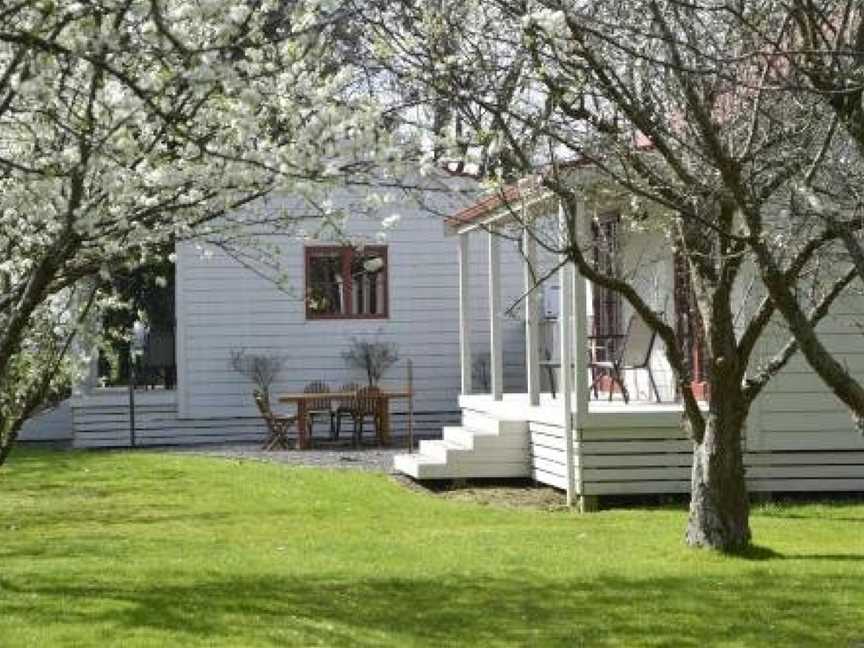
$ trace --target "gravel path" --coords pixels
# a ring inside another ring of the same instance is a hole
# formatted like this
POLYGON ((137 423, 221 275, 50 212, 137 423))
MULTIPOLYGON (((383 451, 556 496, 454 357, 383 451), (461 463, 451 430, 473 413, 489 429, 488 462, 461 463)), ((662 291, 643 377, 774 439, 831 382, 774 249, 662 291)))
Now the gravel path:
POLYGON ((395 448, 379 449, 373 448, 357 450, 349 449, 323 449, 278 451, 270 452, 261 450, 260 446, 231 444, 205 447, 173 448, 171 452, 178 452, 229 458, 258 460, 304 466, 354 469, 391 473, 394 455, 405 452, 405 448, 393 449, 395 448))

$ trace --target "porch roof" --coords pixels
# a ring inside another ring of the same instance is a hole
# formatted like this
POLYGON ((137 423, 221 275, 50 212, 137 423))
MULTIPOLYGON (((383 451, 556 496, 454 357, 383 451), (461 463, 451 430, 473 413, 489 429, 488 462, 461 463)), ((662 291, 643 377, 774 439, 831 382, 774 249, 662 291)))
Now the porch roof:
MULTIPOLYGON (((493 191, 475 203, 445 218, 446 229, 449 234, 456 234, 479 228, 486 224, 500 220, 514 214, 515 208, 526 208, 539 205, 554 197, 553 193, 542 185, 544 178, 558 171, 575 171, 580 169, 587 170, 597 166, 598 160, 586 156, 554 165, 548 165, 542 168, 535 174, 529 175, 493 191)), ((655 148, 651 143, 637 138, 632 151, 639 155, 654 152, 655 148)), ((623 195, 628 194, 627 190, 611 181, 623 195)), ((589 182, 597 182, 599 174, 595 174, 589 182)))
MULTIPOLYGON (((543 178, 557 169, 548 166, 535 174, 526 176, 513 183, 501 187, 470 206, 444 219, 450 233, 457 233, 476 228, 490 222, 498 220, 511 214, 514 206, 533 206, 551 198, 554 194, 543 186, 543 178)), ((556 165, 558 170, 570 170, 592 166, 594 161, 588 158, 580 158, 556 165)))

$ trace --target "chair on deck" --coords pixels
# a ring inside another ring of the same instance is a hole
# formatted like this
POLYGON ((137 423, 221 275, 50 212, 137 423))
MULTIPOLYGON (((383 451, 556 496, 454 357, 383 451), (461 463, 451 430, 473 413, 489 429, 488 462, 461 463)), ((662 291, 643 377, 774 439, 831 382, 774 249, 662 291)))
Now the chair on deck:
POLYGON ((353 419, 356 408, 356 393, 361 387, 356 383, 346 383, 340 387, 339 391, 345 393, 350 393, 351 395, 339 399, 335 412, 335 432, 334 437, 338 441, 341 431, 342 418, 347 417, 353 419))
POLYGON ((381 434, 381 391, 378 387, 368 386, 357 390, 352 415, 354 427, 353 432, 353 440, 355 447, 361 445, 364 429, 364 423, 367 418, 371 417, 373 422, 376 439, 376 444, 380 446, 381 434))
POLYGON ((628 371, 643 370, 647 371, 650 384, 657 402, 662 402, 655 382, 650 364, 654 345, 656 338, 656 332, 648 326, 638 314, 634 314, 630 318, 627 329, 619 349, 610 348, 607 356, 611 360, 597 361, 593 360, 588 364, 588 368, 593 370, 597 369, 602 370, 601 376, 595 377, 590 387, 596 393, 597 383, 607 374, 612 382, 609 391, 609 399, 611 402, 615 384, 619 385, 625 404, 629 402, 629 395, 623 380, 623 372, 628 371))
POLYGON ((268 437, 262 447, 265 450, 285 449, 286 450, 290 448, 288 437, 289 430, 296 425, 297 420, 296 416, 277 415, 272 412, 267 394, 257 389, 254 393, 255 401, 261 415, 264 419, 268 429, 268 437))
MULTIPOLYGON (((322 418, 329 419, 329 438, 333 439, 335 431, 334 423, 335 419, 330 397, 323 397, 319 399, 314 398, 307 401, 306 406, 307 430, 308 438, 311 443, 314 437, 314 423, 317 418, 322 418)), ((304 394, 326 394, 331 391, 329 386, 324 381, 314 381, 307 384, 304 389, 304 394)))

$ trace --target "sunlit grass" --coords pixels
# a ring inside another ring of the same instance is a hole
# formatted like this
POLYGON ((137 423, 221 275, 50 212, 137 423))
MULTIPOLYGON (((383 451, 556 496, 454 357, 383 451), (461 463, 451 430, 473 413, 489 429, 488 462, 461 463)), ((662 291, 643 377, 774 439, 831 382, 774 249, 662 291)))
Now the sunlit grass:
POLYGON ((686 549, 681 542, 684 510, 616 510, 587 515, 499 509, 443 500, 404 489, 385 476, 352 471, 328 471, 170 454, 29 452, 15 454, 0 476, 0 646, 201 646, 350 645, 365 646, 540 645, 760 646, 849 645, 864 641, 864 504, 769 506, 755 512, 753 522, 758 548, 747 557, 729 557, 686 549))

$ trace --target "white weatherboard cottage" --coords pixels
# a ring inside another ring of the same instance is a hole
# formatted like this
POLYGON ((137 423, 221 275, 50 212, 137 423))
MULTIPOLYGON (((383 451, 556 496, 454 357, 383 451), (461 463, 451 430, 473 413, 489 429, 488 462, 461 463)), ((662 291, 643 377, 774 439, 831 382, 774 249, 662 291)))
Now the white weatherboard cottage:
MULTIPOLYGON (((363 213, 359 207, 372 189, 346 188, 332 199, 348 210, 358 204, 358 213, 349 218, 340 237, 316 232, 276 239, 288 281, 284 289, 214 247, 196 242, 181 243, 176 250, 176 388, 135 391, 135 444, 141 446, 243 441, 261 442, 266 434, 252 397, 252 385, 228 366, 231 350, 285 356, 285 368, 273 388, 273 393, 302 391, 307 382, 322 380, 335 389, 347 382, 364 382, 365 375, 347 367, 342 355, 354 337, 396 343, 401 360, 383 377, 382 386, 404 387, 407 359, 413 361, 415 390, 415 429, 421 434, 440 433, 442 422, 458 420, 459 368, 459 272, 441 216, 472 202, 478 191, 471 180, 442 176, 428 179, 420 200, 399 189, 373 191, 391 193, 391 204, 363 213), (384 260, 372 283, 356 273, 367 256, 384 260), (382 219, 395 212, 401 221, 381 238, 382 219), (350 289, 341 277, 354 275, 350 289)), ((70 440, 75 447, 123 447, 131 444, 127 388, 101 388, 92 380, 61 406, 27 423, 22 440, 70 440)), ((511 317, 501 324, 507 358, 505 369, 508 390, 524 389, 523 329, 519 320, 511 317)), ((521 292, 521 271, 514 248, 505 253, 502 298, 515 303, 521 292)), ((486 262, 482 249, 471 254, 473 291, 479 308, 485 308, 486 262)), ((478 320, 473 324, 476 354, 488 353, 488 321, 478 320)), ((397 400, 392 403, 394 433, 404 433, 407 402, 397 400)), ((264 209, 291 209, 290 203, 275 198, 264 209)), ((308 227, 318 227, 320 222, 310 218, 308 227)))
MULTIPOLYGON (((672 377, 657 344, 650 361, 661 402, 657 403, 644 370, 624 376, 631 402, 606 399, 610 384, 601 382, 598 397, 590 397, 586 350, 595 336, 624 334, 630 314, 627 306, 583 279, 570 264, 552 273, 558 262, 521 233, 512 211, 525 209, 552 228, 557 226, 557 205, 546 195, 521 189, 507 196, 509 205, 493 196, 465 209, 466 197, 441 184, 424 193, 423 207, 394 190, 394 206, 349 220, 343 237, 288 237, 278 240, 290 282, 287 291, 216 249, 192 242, 178 246, 176 269, 176 388, 136 392, 136 442, 139 446, 263 440, 264 429, 253 403, 250 384, 228 367, 231 350, 284 355, 288 363, 273 391, 299 391, 309 381, 322 380, 335 387, 364 377, 346 367, 341 355, 355 336, 396 342, 403 360, 386 375, 384 385, 405 386, 405 359, 414 363, 416 426, 424 434, 443 432, 443 439, 423 442, 419 453, 397 456, 395 468, 418 479, 482 477, 526 477, 567 490, 571 498, 607 494, 686 492, 690 487, 691 445, 684 435, 672 377), (385 259, 380 282, 348 288, 339 280, 367 255, 385 259), (379 241, 382 217, 395 210, 402 221, 379 241), (536 281, 550 271, 544 290, 536 290, 536 281)), ((798 356, 768 385, 751 412, 745 440, 749 487, 755 491, 864 491, 864 440, 851 426, 849 414, 798 356)), ((638 273, 640 293, 677 326, 688 326, 689 307, 669 246, 654 233, 618 231, 615 210, 586 202, 584 228, 595 240, 595 264, 618 263, 622 272, 638 273)), ((59 407, 28 423, 24 440, 71 440, 76 447, 130 446, 128 395, 124 388, 99 388, 90 383, 59 407)), ((819 326, 850 368, 864 374, 864 346, 855 323, 864 316, 860 299, 849 298, 819 326)), ((394 401, 394 428, 404 431, 406 403, 394 401)), ((340 200, 349 205, 363 198, 363 189, 345 191, 340 200)))
MULTIPOLYGON (((540 323, 536 278, 544 273, 530 271, 537 262, 535 239, 521 225, 530 222, 558 226, 558 201, 540 189, 516 185, 455 214, 449 221, 458 246, 461 425, 445 427, 442 440, 421 441, 419 453, 396 456, 394 468, 417 479, 525 477, 566 490, 570 499, 595 495, 684 492, 689 491, 693 449, 681 426, 682 413, 660 345, 655 345, 650 361, 661 400, 658 404, 645 371, 628 372, 625 383, 632 399, 626 405, 617 393, 612 401, 589 394, 591 377, 586 350, 596 335, 625 334, 628 308, 584 279, 569 262, 559 268, 554 279, 560 286, 554 362, 545 362, 544 354, 551 344, 540 323), (503 258, 507 247, 498 233, 516 239, 523 230, 523 294, 531 295, 529 308, 523 310, 526 349, 522 366, 525 388, 511 392, 507 367, 513 365, 501 313, 514 269, 503 258), (471 361, 478 345, 491 349, 491 388, 485 391, 472 382, 471 361), (478 291, 476 277, 478 249, 488 256, 488 284, 478 291), (573 369, 561 372, 554 396, 545 377, 552 364, 573 369), (478 320, 485 322, 486 333, 478 335, 478 320)), ((753 407, 744 438, 748 484, 751 491, 864 491, 864 439, 852 425, 850 415, 799 356, 771 381, 753 407)), ((595 241, 594 263, 608 263, 603 251, 612 233, 615 262, 621 272, 640 277, 637 287, 650 305, 679 327, 691 325, 690 291, 667 243, 654 233, 632 232, 620 237, 615 230, 616 215, 607 202, 583 196, 581 229, 595 241)), ((827 344, 854 370, 864 376, 864 345, 856 324, 864 314, 861 297, 851 297, 837 304, 820 326, 827 344)), ((698 345, 694 344, 695 392, 699 396, 701 370, 698 345)), ((759 351, 762 357, 769 358, 770 337, 759 351)), ((742 309, 752 296, 740 295, 742 309)), ((776 341, 786 338, 778 325, 776 341)))

